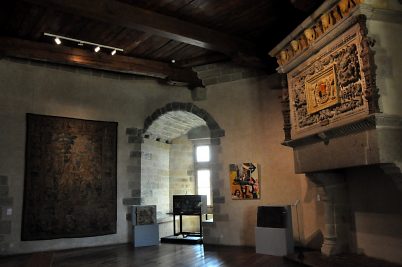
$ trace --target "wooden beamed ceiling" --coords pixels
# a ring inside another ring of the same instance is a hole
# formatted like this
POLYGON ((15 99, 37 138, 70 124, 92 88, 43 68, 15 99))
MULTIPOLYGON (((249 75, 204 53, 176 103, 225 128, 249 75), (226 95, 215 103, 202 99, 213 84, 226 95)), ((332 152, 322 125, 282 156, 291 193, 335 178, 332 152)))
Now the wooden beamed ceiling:
POLYGON ((179 68, 163 62, 117 55, 113 56, 106 54, 95 54, 91 52, 76 48, 57 46, 50 44, 29 41, 13 38, 0 37, 0 51, 5 56, 30 59, 48 62, 85 67, 131 74, 147 76, 158 78, 165 80, 171 84, 185 84, 192 88, 202 86, 202 82, 198 78, 196 73, 189 68, 179 68))
POLYGON ((255 53, 255 45, 251 43, 229 35, 171 17, 163 15, 147 10, 139 8, 114 0, 97 0, 95 5, 92 1, 72 0, 65 1, 59 0, 24 0, 35 4, 58 9, 73 14, 84 17, 127 28, 146 32, 187 44, 220 52, 225 54, 231 56, 240 52, 250 54, 255 53))
MULTIPOLYGON (((102 0, 93 1, 72 0, 9 0, 0 11, 0 53, 7 56, 24 58, 112 71, 155 77, 177 84, 184 84, 190 87, 203 86, 191 67, 223 61, 230 61, 240 65, 267 69, 268 72, 275 72, 271 65, 267 65, 266 52, 284 36, 322 1, 318 0, 308 1, 316 3, 307 10, 301 11, 294 7, 289 0, 281 1, 253 0, 246 3, 242 0, 229 0, 225 1, 205 0, 102 0), (66 42, 61 47, 51 44, 52 40, 43 36, 44 31, 51 33, 122 48, 124 52, 118 55, 96 54, 86 48, 79 48, 74 44, 66 42), (283 11, 296 21, 283 20, 283 11), (170 59, 176 59, 175 65, 170 63, 170 59), (282 34, 281 29, 286 29, 282 34)), ((293 4, 302 2, 307 0, 295 0, 293 4)))

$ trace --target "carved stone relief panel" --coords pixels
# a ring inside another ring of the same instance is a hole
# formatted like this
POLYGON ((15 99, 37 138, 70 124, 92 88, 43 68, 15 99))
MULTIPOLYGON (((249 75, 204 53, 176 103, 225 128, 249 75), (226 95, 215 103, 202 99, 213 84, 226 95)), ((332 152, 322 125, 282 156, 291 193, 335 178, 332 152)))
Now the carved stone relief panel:
POLYGON ((311 77, 307 76, 305 84, 305 90, 307 109, 308 114, 312 114, 324 109, 332 106, 339 103, 339 93, 336 79, 335 70, 335 65, 331 65, 322 71, 318 73, 311 77))
POLYGON ((296 139, 355 121, 369 115, 368 101, 365 97, 366 85, 365 77, 362 71, 362 61, 361 57, 362 47, 361 43, 363 39, 359 23, 355 25, 326 46, 313 56, 290 72, 288 74, 288 82, 291 120, 292 128, 292 139, 296 139))

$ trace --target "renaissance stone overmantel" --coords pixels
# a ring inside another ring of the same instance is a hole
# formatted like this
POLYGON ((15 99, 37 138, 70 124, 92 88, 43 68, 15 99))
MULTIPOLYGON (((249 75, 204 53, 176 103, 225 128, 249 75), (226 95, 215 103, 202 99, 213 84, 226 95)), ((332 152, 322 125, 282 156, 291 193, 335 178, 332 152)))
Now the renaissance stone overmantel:
POLYGON ((268 54, 276 58, 279 66, 276 70, 284 76, 281 102, 284 122, 284 140, 282 144, 293 149, 295 173, 305 173, 307 177, 326 193, 323 197, 325 212, 324 242, 321 249, 323 254, 332 255, 348 251, 348 226, 349 222, 347 190, 343 169, 368 165, 377 165, 394 180, 397 187, 402 191, 402 74, 402 4, 396 0, 328 0, 300 25, 268 54))
MULTIPOLYGON (((401 85, 397 83, 392 84, 383 82, 389 77, 383 77, 381 74, 390 72, 389 67, 383 64, 385 50, 389 54, 402 55, 399 47, 387 45, 381 24, 385 28, 387 23, 398 25, 400 32, 394 34, 402 34, 402 5, 393 0, 383 1, 338 0, 339 1, 327 1, 277 46, 269 54, 277 58, 279 66, 277 71, 287 76, 283 84, 282 105, 283 109, 285 138, 283 145, 293 147, 296 173, 322 171, 373 164, 394 164, 401 167, 402 157, 400 151, 402 147, 402 108, 397 105, 388 105, 392 99, 402 99, 401 85)), ((402 61, 393 65, 402 70, 402 61)), ((399 73, 394 68, 393 73, 399 73)))

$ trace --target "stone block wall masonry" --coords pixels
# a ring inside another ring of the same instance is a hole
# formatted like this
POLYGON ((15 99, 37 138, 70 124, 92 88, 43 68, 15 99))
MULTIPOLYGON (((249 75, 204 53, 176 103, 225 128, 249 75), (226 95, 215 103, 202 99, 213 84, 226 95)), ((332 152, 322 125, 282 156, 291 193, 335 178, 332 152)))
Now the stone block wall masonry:
POLYGON ((0 175, 0 254, 5 251, 9 248, 9 243, 6 238, 11 235, 12 228, 11 221, 13 201, 13 198, 9 196, 9 185, 8 180, 9 182, 8 176, 0 175))
POLYGON ((198 76, 203 82, 204 86, 221 83, 233 81, 255 77, 261 76, 267 74, 260 70, 252 69, 234 65, 229 63, 217 63, 213 64, 206 65, 195 67, 192 69, 197 72, 198 76))
POLYGON ((128 156, 129 158, 129 163, 127 167, 128 178, 127 185, 129 190, 131 194, 123 199, 123 205, 141 205, 141 161, 142 157, 149 158, 153 156, 149 153, 145 155, 141 150, 141 146, 143 141, 142 134, 142 129, 134 128, 127 128, 126 131, 128 145, 129 145, 131 150, 128 156))
MULTIPOLYGON (((186 135, 180 137, 173 140, 171 145, 170 154, 170 184, 169 182, 170 191, 169 196, 170 202, 172 202, 173 195, 195 194, 195 182, 193 160, 193 146, 191 142, 187 139, 186 135)), ((170 208, 172 211, 172 203, 170 204, 170 208)))
POLYGON ((166 214, 169 210, 169 155, 170 145, 163 143, 146 139, 142 145, 141 151, 142 150, 141 165, 141 204, 148 205, 157 205, 159 214, 166 214))

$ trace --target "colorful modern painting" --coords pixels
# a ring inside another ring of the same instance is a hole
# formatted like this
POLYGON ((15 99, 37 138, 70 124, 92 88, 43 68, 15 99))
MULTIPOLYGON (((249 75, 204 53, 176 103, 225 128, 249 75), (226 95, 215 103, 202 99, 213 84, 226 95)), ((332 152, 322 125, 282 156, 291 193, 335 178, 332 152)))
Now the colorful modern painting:
POLYGON ((229 164, 231 192, 232 199, 243 200, 260 199, 260 180, 259 173, 258 164, 250 162, 238 164, 229 164))
POLYGON ((22 240, 35 240, 103 235, 116 233, 116 169, 117 122, 94 121, 61 117, 27 114, 27 131, 23 215, 21 236, 22 240))

